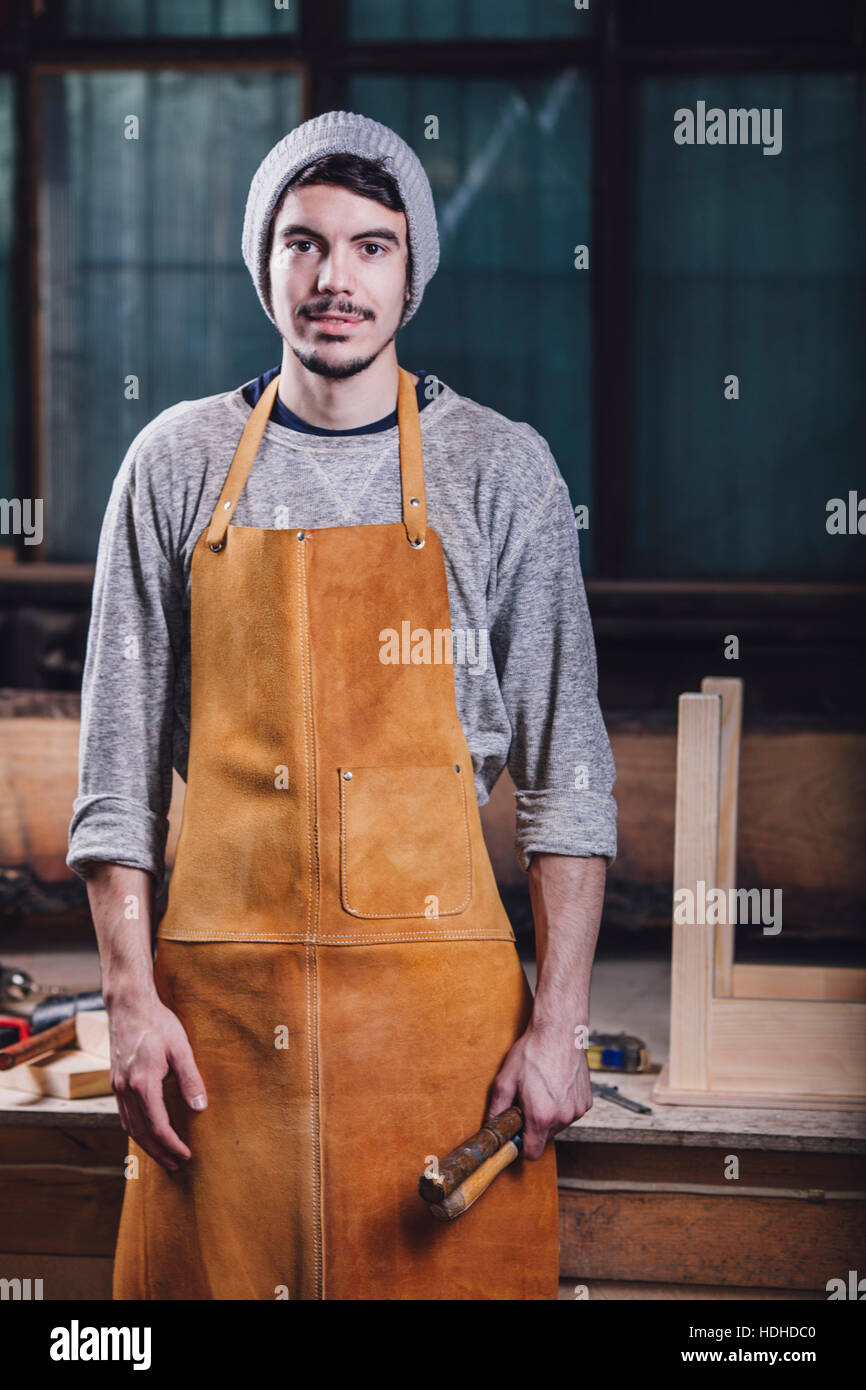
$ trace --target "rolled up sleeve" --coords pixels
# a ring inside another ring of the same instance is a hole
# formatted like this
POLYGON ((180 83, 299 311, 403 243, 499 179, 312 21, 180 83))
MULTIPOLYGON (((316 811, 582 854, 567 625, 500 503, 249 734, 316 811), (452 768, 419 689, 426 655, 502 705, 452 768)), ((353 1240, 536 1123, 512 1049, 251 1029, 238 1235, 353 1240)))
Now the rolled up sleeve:
POLYGON ((557 469, 538 511, 499 568, 490 634, 491 648, 513 735, 506 764, 516 787, 516 855, 527 872, 535 852, 604 857, 609 867, 615 861, 617 846, 617 806, 612 794, 616 774, 612 751, 598 701, 596 648, 580 565, 578 534, 567 486, 557 469))
POLYGON ((148 870, 162 887, 172 784, 172 717, 177 634, 183 623, 181 592, 159 536, 154 489, 137 471, 135 441, 114 481, 101 530, 95 570, 90 623, 82 683, 78 791, 69 828, 67 866, 84 879, 95 862, 111 862, 148 870))

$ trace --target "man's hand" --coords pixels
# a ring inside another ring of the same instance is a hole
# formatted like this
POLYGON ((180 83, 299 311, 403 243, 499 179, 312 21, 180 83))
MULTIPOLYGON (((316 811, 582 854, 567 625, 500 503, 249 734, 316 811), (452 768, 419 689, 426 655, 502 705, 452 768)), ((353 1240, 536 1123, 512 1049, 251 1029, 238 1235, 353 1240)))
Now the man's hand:
POLYGON ((153 880, 149 873, 141 869, 100 861, 87 874, 87 888, 99 948, 103 997, 108 1014, 111 1061, 110 1079, 125 1132, 167 1171, 176 1171, 180 1159, 188 1160, 192 1153, 172 1128, 163 1097, 163 1081, 171 1069, 175 1075, 186 1103, 196 1110, 207 1108, 205 1086, 194 1059, 189 1039, 179 1018, 162 1003, 155 986, 151 941, 153 880))
POLYGON ((565 1028, 538 1028, 531 1025, 512 1046, 494 1082, 487 1118, 491 1118, 516 1103, 520 1105, 525 1117, 523 1155, 530 1159, 539 1159, 550 1139, 589 1110, 593 1103, 585 1049, 575 1049, 574 1035, 565 1028))
POLYGON ((194 1110, 206 1109, 205 1086, 194 1060, 192 1049, 182 1023, 154 992, 135 1002, 117 1001, 108 1007, 111 1060, 110 1081, 116 1097, 124 1130, 141 1148, 170 1172, 176 1171, 181 1159, 188 1160, 192 1153, 171 1126, 163 1095, 163 1082, 170 1069, 174 1072, 186 1103, 194 1110))

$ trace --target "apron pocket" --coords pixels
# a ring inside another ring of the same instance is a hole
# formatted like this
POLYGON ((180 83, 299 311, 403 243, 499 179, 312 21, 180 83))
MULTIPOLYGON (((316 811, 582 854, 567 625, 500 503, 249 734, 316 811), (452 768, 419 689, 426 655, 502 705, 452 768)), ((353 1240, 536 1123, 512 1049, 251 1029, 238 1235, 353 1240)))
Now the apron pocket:
POLYGON ((471 899, 471 860, 466 794, 463 773, 455 763, 433 765, 340 767, 341 899, 346 912, 365 918, 425 918, 435 922, 437 917, 455 915, 465 910, 471 899))

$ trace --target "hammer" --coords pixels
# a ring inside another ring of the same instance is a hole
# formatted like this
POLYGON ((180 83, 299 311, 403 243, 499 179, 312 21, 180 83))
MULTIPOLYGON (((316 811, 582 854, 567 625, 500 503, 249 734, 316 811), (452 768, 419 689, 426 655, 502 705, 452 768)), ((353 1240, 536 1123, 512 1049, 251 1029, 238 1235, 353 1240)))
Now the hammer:
POLYGON ((419 1194, 430 1206, 431 1214, 440 1221, 452 1221, 465 1212, 488 1188, 496 1176, 518 1156, 522 1148, 521 1131, 524 1125, 524 1115, 519 1105, 513 1107, 490 1120, 477 1132, 450 1152, 438 1166, 438 1175, 421 1174, 418 1185, 419 1194))

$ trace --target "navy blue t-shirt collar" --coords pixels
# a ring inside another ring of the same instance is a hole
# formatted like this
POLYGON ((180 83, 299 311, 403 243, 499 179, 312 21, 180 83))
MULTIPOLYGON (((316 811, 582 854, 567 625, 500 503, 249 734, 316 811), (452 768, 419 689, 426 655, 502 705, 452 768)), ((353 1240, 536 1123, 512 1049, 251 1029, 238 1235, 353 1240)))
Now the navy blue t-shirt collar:
MULTIPOLYGON (((284 404, 277 394, 270 415, 270 421, 303 433, 322 436, 332 436, 359 435, 386 431, 396 426, 398 422, 396 407, 388 416, 367 425, 344 430, 335 430, 314 426, 301 419, 284 404)), ((278 364, 244 386, 241 393, 250 406, 254 406, 269 383, 281 368, 278 364)), ((428 375, 426 371, 421 371, 416 390, 419 412, 430 402, 425 388, 428 375)))

